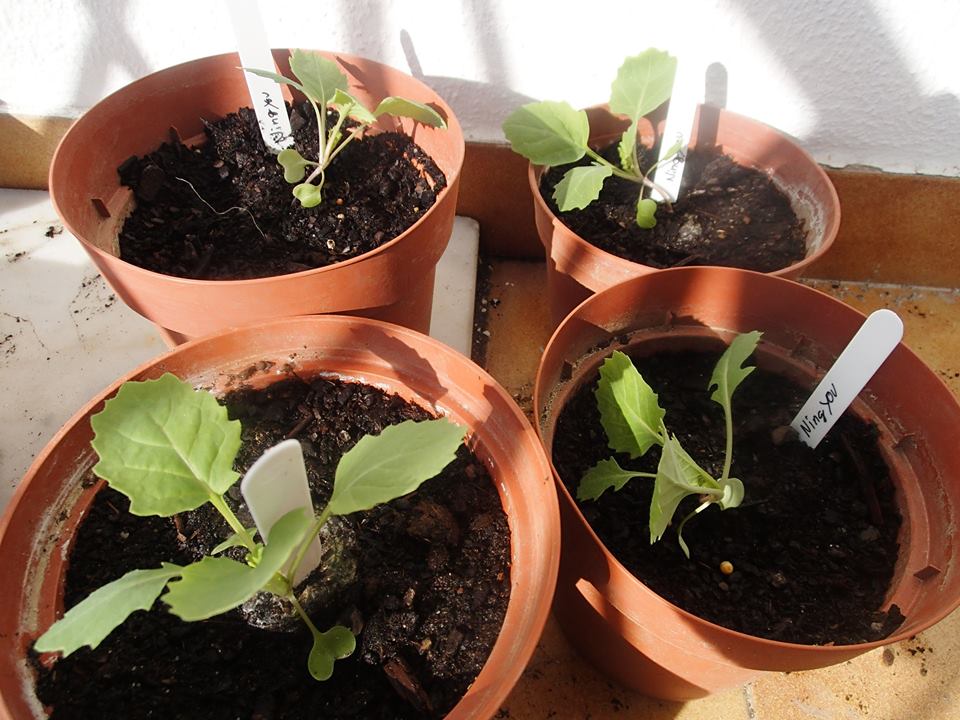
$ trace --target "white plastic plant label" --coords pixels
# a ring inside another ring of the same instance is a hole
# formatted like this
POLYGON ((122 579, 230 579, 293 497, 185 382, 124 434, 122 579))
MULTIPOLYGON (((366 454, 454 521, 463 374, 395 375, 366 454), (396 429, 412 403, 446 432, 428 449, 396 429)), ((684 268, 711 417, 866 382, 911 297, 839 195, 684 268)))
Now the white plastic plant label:
POLYGON ((702 74, 694 72, 690 64, 678 58, 673 88, 665 121, 658 162, 651 179, 658 187, 663 189, 670 197, 665 197, 656 189, 651 190, 650 197, 658 202, 666 201, 675 202, 679 197, 679 190, 685 166, 687 147, 694 123, 694 119, 698 103, 702 101, 702 74), (669 152, 679 143, 680 149, 671 157, 667 157, 669 152))
MULTIPOLYGON (((280 85, 272 80, 249 73, 244 73, 253 108, 257 116, 262 136, 268 147, 278 152, 293 145, 292 131, 281 91, 280 85)), ((242 67, 270 70, 275 70, 275 64, 267 40, 256 2, 239 2, 232 0, 226 3, 229 10, 236 37, 242 67)))
MULTIPOLYGON (((240 489, 264 542, 269 544, 268 532, 277 520, 290 511, 302 507, 314 514, 300 442, 290 438, 269 449, 250 467, 241 482, 240 489)), ((321 560, 321 547, 318 539, 314 536, 293 579, 295 585, 300 582, 318 566, 321 560)))
POLYGON ((810 447, 815 448, 844 411, 852 402, 898 344, 903 336, 903 323, 897 314, 887 309, 881 309, 872 313, 857 332, 792 421, 791 426, 799 435, 800 439, 810 447))

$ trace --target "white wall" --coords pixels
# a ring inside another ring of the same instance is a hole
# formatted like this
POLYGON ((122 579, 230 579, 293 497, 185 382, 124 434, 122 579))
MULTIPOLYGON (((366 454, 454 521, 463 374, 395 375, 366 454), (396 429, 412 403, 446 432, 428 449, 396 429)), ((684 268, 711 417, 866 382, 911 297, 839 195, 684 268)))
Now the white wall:
MULTIPOLYGON (((259 0, 270 42, 275 46, 315 47, 360 54, 424 76, 453 106, 472 140, 501 142, 500 122, 513 107, 530 99, 565 99, 578 107, 606 101, 610 84, 622 59, 649 46, 661 47, 702 68, 719 62, 727 76, 727 107, 769 123, 800 139, 819 161, 830 165, 865 164, 891 171, 960 176, 960 74, 955 50, 960 23, 960 2, 953 0, 680 0, 539 1, 509 0, 433 0, 429 2, 360 0, 259 0)), ((76 115, 129 80, 182 61, 232 49, 232 33, 220 0, 2 0, 0 26, 4 31, 4 56, 0 68, 0 112, 33 115, 76 115)))

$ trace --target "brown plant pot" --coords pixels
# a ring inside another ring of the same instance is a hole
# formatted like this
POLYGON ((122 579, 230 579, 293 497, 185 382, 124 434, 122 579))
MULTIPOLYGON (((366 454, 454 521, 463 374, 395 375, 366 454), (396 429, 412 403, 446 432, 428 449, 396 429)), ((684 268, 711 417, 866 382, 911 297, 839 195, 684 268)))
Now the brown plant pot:
MULTIPOLYGON (((707 106, 699 106, 690 142, 691 147, 716 148, 743 166, 759 169, 768 174, 781 191, 787 195, 795 212, 807 223, 806 254, 802 260, 769 274, 794 278, 827 251, 834 240, 840 224, 839 198, 827 175, 808 153, 787 136, 762 123, 728 111, 707 106)), ((592 294, 631 278, 655 272, 656 268, 628 260, 600 249, 570 230, 551 210, 540 193, 540 180, 546 168, 531 164, 528 170, 528 180, 534 200, 534 214, 539 237, 546 251, 548 297, 554 323, 558 324, 577 305, 592 294)), ((605 106, 588 108, 591 146, 601 146, 616 139, 629 125, 627 120, 611 113, 605 106)), ((654 141, 654 128, 647 119, 642 119, 640 129, 641 142, 649 147, 654 141)))
MULTIPOLYGON (((463 131, 449 106, 425 84, 393 68, 351 55, 322 53, 337 62, 349 78, 350 93, 372 108, 384 97, 395 94, 432 105, 445 117, 448 127, 442 130, 415 124, 412 120, 380 117, 379 128, 405 132, 434 159, 448 181, 434 205, 410 228, 375 250, 333 265, 280 276, 234 281, 193 280, 156 273, 118 259, 117 230, 133 204, 133 192, 119 184, 117 167, 132 155, 145 155, 170 138, 171 126, 189 143, 203 140, 202 119, 215 120, 251 103, 237 54, 225 54, 192 61, 151 74, 110 95, 84 114, 63 137, 53 158, 48 179, 52 202, 68 231, 78 238, 110 286, 127 305, 159 326, 169 343, 174 344, 240 324, 296 315, 340 313, 377 318, 428 332, 436 264, 451 235, 464 152, 463 131)), ((288 50, 273 50, 280 73, 290 76, 288 50)))
POLYGON ((34 695, 32 674, 25 659, 29 645, 55 618, 71 539, 98 488, 82 488, 79 481, 94 462, 90 419, 124 381, 150 379, 169 371, 194 384, 221 390, 240 373, 254 386, 263 386, 287 376, 283 368, 290 365, 303 377, 324 373, 372 384, 468 426, 467 442, 489 469, 499 491, 511 532, 511 596, 502 629, 487 662, 465 696, 446 717, 450 720, 492 718, 519 677, 536 646, 549 611, 559 560, 559 521, 556 496, 548 464, 536 434, 509 395, 483 370, 451 349, 417 332, 373 320, 334 316, 317 316, 287 319, 247 327, 186 344, 159 357, 117 381, 79 411, 50 442, 28 470, 0 523, 0 587, 4 588, 4 601, 0 605, 0 637, 6 638, 0 656, 0 719, 21 720, 45 716, 34 695))
MULTIPOLYGON (((670 700, 693 699, 746 681, 765 670, 784 671, 811 669, 842 662, 875 647, 906 639, 940 620, 960 604, 960 579, 954 558, 960 549, 955 521, 960 503, 960 449, 955 436, 960 423, 960 406, 943 382, 901 343, 850 407, 879 428, 881 452, 890 468, 903 521, 899 535, 900 554, 886 603, 896 603, 907 617, 903 625, 885 640, 852 645, 820 646, 787 643, 753 637, 705 621, 661 598, 625 569, 601 542, 554 471, 561 503, 562 551, 554 611, 569 639, 586 658, 611 677, 646 694, 670 700)), ((764 331, 756 364, 808 385, 825 372, 865 319, 861 313, 822 293, 782 278, 729 268, 699 267, 666 270, 636 278, 592 296, 567 317, 551 338, 540 364, 534 392, 534 406, 544 447, 551 456, 556 420, 566 400, 615 347, 626 345, 642 354, 660 349, 717 349, 739 332, 764 331)))

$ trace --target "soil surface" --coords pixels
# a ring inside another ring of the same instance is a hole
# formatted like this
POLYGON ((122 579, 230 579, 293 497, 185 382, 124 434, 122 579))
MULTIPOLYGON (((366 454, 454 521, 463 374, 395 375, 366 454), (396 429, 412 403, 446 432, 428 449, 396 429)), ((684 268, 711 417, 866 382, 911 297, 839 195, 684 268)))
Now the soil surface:
MULTIPOLYGON (((118 168, 121 183, 135 190, 136 206, 121 228, 119 237, 120 255, 124 261, 161 273, 190 278, 223 280, 273 276, 326 266, 368 252, 402 233, 431 207, 447 182, 441 170, 409 137, 396 133, 380 133, 352 141, 327 168, 321 205, 305 210, 292 195, 293 185, 286 182, 275 155, 265 147, 254 112, 247 108, 206 125, 207 141, 192 149, 178 141, 166 143, 145 158, 131 157, 118 168)), ((318 157, 317 120, 309 104, 289 109, 297 149, 307 159, 318 157)), ((327 124, 336 122, 336 111, 329 111, 327 124)))
MULTIPOLYGON (((510 536, 497 491, 482 463, 462 446, 454 462, 414 493, 367 512, 348 516, 344 532, 353 537, 357 572, 353 581, 338 588, 337 598, 311 615, 321 630, 340 622, 358 633, 357 649, 350 658, 336 662, 333 679, 321 683, 310 678, 305 665, 312 638, 301 624, 291 632, 255 629, 236 611, 201 622, 185 623, 167 612, 161 600, 149 612, 137 611, 94 651, 85 648, 39 672, 37 694, 55 718, 255 718, 396 719, 442 717, 456 704, 482 667, 499 632, 510 595, 510 536)), ((226 398, 231 417, 243 421, 243 446, 234 467, 242 473, 266 448, 286 437, 299 437, 304 448, 312 490, 319 504, 329 496, 334 468, 342 454, 362 436, 404 420, 430 417, 424 410, 370 387, 319 378, 308 385, 298 380, 283 381, 264 391, 241 391, 226 398)), ((92 591, 131 569, 157 567, 162 560, 189 564, 209 541, 210 518, 195 510, 172 519, 129 515, 127 498, 108 488, 99 492, 78 533, 67 576, 66 605, 70 607, 92 591)), ((233 488, 229 496, 242 522, 249 518, 233 488)), ((230 534, 224 522, 216 538, 230 534)))
MULTIPOLYGON (((847 412, 814 451, 794 438, 781 441, 774 429, 788 424, 809 393, 784 379, 757 369, 739 387, 733 397, 734 451, 731 475, 744 481, 746 495, 740 507, 723 511, 714 505, 689 521, 682 532, 692 554, 688 561, 679 547, 674 523, 658 543, 650 545, 648 522, 653 480, 634 477, 618 493, 608 489, 599 500, 577 503, 605 545, 640 580, 670 602, 707 620, 754 636, 807 644, 848 644, 885 638, 904 621, 897 607, 881 611, 897 559, 900 518, 889 473, 876 445, 876 429, 847 412), (721 572, 722 562, 733 563, 732 575, 721 572)), ((687 352, 633 359, 666 411, 665 425, 704 469, 717 477, 722 470, 725 440, 723 411, 706 390, 718 355, 687 352)), ((611 457, 594 395, 596 373, 560 412, 552 459, 573 497, 582 475, 598 461, 611 457)), ((656 445, 642 458, 631 461, 627 455, 615 454, 622 467, 655 472, 661 450, 656 445)), ((687 497, 674 515, 676 523, 700 503, 696 497, 687 497)))
MULTIPOLYGON (((656 268, 664 268, 685 265, 721 265, 766 272, 778 270, 802 259, 806 254, 804 222, 795 215, 788 199, 763 172, 736 164, 731 158, 714 150, 694 149, 688 152, 678 202, 671 206, 661 203, 656 215, 657 225, 647 231, 636 226, 636 206, 640 185, 611 175, 605 182, 599 198, 583 209, 560 212, 553 198, 554 189, 569 168, 590 163, 589 157, 574 164, 550 168, 541 179, 541 194, 551 209, 568 228, 595 246, 620 257, 656 268)), ((619 162, 617 145, 613 143, 599 153, 617 166, 619 162)), ((647 149, 639 162, 644 169, 655 159, 647 149)))

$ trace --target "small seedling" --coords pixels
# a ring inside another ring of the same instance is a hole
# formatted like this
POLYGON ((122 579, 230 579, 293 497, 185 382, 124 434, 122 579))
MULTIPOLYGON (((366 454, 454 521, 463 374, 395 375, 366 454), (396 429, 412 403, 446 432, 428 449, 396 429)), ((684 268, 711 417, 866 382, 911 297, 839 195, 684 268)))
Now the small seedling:
POLYGON ((689 559, 689 549, 682 536, 683 527, 694 516, 714 504, 725 510, 739 506, 744 496, 742 481, 730 476, 733 445, 733 434, 731 400, 734 391, 756 367, 742 365, 756 348, 762 333, 755 331, 736 337, 717 362, 707 387, 711 396, 724 410, 726 439, 723 469, 719 478, 712 477, 684 450, 676 436, 668 431, 664 422, 665 410, 660 407, 657 395, 645 381, 627 355, 617 350, 604 361, 595 393, 609 447, 616 452, 627 453, 632 460, 641 457, 655 444, 662 447, 656 474, 623 469, 613 457, 599 462, 585 473, 577 489, 578 500, 596 500, 608 489, 620 490, 633 477, 645 477, 655 480, 649 515, 650 544, 661 539, 682 500, 689 495, 699 495, 701 503, 683 518, 677 526, 678 543, 689 559))
POLYGON ((554 190, 553 197, 561 211, 582 209, 598 198, 605 180, 613 175, 638 184, 639 188, 635 220, 640 228, 650 229, 656 225, 657 202, 649 197, 643 197, 644 188, 657 189, 661 197, 670 197, 669 193, 657 187, 650 176, 658 166, 673 158, 681 150, 681 143, 676 143, 661 158, 659 162, 642 171, 639 162, 637 137, 640 119, 667 101, 671 95, 677 64, 676 59, 664 51, 649 49, 639 55, 625 59, 612 85, 609 106, 612 112, 625 115, 631 124, 623 133, 618 147, 620 164, 614 165, 588 146, 589 124, 586 112, 574 110, 568 103, 547 101, 530 103, 515 110, 503 124, 503 130, 514 151, 536 164, 548 166, 575 163, 586 155, 593 161, 588 165, 575 167, 567 171, 554 190))
POLYGON ((439 473, 453 458, 464 437, 464 428, 444 419, 420 422, 408 421, 385 428, 378 436, 364 436, 341 459, 337 467, 331 497, 317 517, 307 508, 292 509, 273 524, 266 544, 255 541, 253 532, 242 525, 223 497, 240 476, 231 468, 241 443, 241 422, 228 420, 226 409, 210 393, 198 392, 168 372, 157 380, 126 383, 91 421, 95 434, 92 446, 100 458, 93 472, 129 498, 131 514, 167 517, 211 503, 234 532, 211 552, 214 556, 235 545, 246 549, 245 564, 226 557, 206 557, 185 567, 163 562, 160 568, 134 570, 95 591, 71 609, 33 644, 37 651, 70 654, 84 645, 94 648, 135 610, 147 610, 160 597, 173 614, 188 622, 206 619, 240 606, 259 591, 267 591, 288 600, 314 637, 307 664, 310 674, 319 681, 331 677, 335 660, 350 656, 357 642, 351 630, 339 624, 322 633, 297 601, 292 581, 309 545, 329 518, 366 510, 418 489, 421 483, 439 473))
POLYGON ((317 119, 319 152, 316 160, 305 159, 295 148, 281 150, 276 159, 284 170, 284 179, 290 184, 296 183, 293 193, 304 208, 315 207, 321 203, 326 170, 334 159, 355 139, 361 137, 380 115, 386 114, 397 117, 407 117, 432 127, 446 128, 446 124, 443 118, 431 107, 415 101, 393 96, 384 98, 372 112, 348 92, 348 79, 336 63, 318 54, 296 49, 290 55, 290 67, 297 81, 267 70, 244 68, 247 72, 295 87, 305 95, 313 108, 317 119), (337 120, 328 128, 327 111, 331 107, 338 112, 337 120), (303 179, 308 167, 314 168, 308 177, 303 179), (352 122, 349 127, 345 124, 349 118, 352 122))

